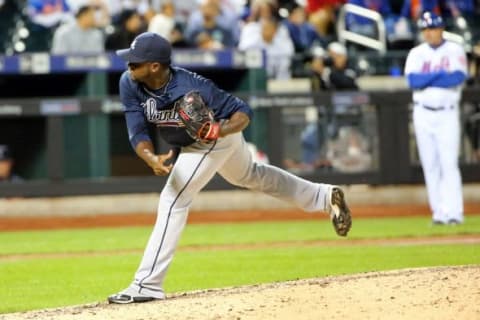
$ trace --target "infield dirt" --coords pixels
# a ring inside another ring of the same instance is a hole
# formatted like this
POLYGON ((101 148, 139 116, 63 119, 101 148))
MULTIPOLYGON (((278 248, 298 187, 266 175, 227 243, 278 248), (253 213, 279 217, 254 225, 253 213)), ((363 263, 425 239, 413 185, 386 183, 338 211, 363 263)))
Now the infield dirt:
POLYGON ((302 280, 252 286, 192 292, 169 296, 167 300, 131 305, 109 305, 104 303, 4 315, 0 315, 1 320, 45 319, 68 320, 103 320, 108 319, 137 320, 169 319, 173 320, 200 319, 240 319, 244 320, 287 319, 409 319, 480 319, 480 266, 451 267, 424 268, 382 272, 373 272, 353 275, 302 280))

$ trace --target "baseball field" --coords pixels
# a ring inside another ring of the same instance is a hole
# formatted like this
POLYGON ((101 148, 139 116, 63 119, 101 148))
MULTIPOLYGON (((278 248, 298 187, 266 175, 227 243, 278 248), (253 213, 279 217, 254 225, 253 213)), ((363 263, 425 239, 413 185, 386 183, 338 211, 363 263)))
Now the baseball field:
POLYGON ((344 239, 336 236, 326 216, 301 214, 289 211, 274 215, 248 212, 214 213, 225 218, 207 224, 208 213, 192 212, 165 283, 168 299, 137 305, 107 305, 105 297, 128 286, 138 265, 155 217, 151 215, 136 215, 104 218, 95 216, 55 221, 46 219, 16 218, 0 220, 0 281, 2 289, 0 309, 0 319, 288 319, 479 319, 480 312, 480 207, 467 207, 466 223, 458 226, 431 226, 427 208, 421 207, 412 214, 398 216, 399 210, 384 211, 382 216, 364 214, 373 211, 353 207, 354 221, 351 233, 344 239), (251 219, 227 219, 237 216, 251 219), (120 219, 127 226, 118 226, 120 219))

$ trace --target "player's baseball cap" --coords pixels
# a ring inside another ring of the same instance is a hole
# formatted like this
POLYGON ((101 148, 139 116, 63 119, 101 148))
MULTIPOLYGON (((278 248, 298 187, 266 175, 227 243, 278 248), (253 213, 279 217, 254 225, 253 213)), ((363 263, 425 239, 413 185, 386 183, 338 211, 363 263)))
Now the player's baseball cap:
POLYGON ((423 30, 423 29, 438 28, 442 28, 444 27, 444 23, 442 17, 432 12, 427 11, 423 13, 418 22, 418 27, 423 30))
POLYGON ((0 144, 0 161, 8 160, 12 159, 12 154, 11 156, 10 148, 6 145, 0 144))
POLYGON ((171 53, 172 49, 170 43, 166 39, 155 33, 151 32, 144 32, 136 37, 132 42, 130 48, 120 50, 116 50, 116 54, 125 60, 130 63, 155 62, 159 62, 165 64, 170 64, 171 60, 171 53))

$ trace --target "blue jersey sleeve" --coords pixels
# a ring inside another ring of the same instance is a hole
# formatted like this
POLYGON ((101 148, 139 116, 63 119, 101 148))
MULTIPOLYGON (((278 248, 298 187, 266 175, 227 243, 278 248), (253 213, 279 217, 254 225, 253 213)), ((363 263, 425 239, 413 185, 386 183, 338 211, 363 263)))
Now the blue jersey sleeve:
POLYGON ((430 86, 433 81, 440 76, 440 72, 436 72, 432 73, 409 73, 407 76, 407 80, 410 88, 415 89, 422 89, 428 86, 430 86))
POLYGON ((466 80, 466 76, 463 72, 459 71, 457 71, 450 73, 446 72, 442 71, 444 72, 440 72, 440 76, 433 80, 430 85, 436 87, 446 88, 453 87, 460 85, 466 80))
POLYGON ((250 106, 242 100, 219 88, 210 80, 195 74, 193 78, 194 80, 193 87, 199 89, 200 93, 208 106, 214 111, 215 117, 217 119, 227 119, 231 117, 231 115, 237 112, 244 112, 251 119, 253 116, 253 112, 250 106))
POLYGON ((129 139, 134 150, 140 141, 151 141, 148 131, 148 127, 140 101, 136 96, 135 91, 137 89, 133 82, 129 77, 128 70, 121 75, 119 86, 120 90, 120 98, 124 108, 124 112, 128 131, 129 139))

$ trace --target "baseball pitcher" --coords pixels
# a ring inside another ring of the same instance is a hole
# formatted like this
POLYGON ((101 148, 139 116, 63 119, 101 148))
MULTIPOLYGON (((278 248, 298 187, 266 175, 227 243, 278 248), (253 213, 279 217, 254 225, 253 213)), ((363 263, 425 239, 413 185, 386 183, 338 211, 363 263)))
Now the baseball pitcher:
POLYGON ((130 141, 137 155, 149 165, 155 174, 169 176, 160 196, 156 223, 133 281, 126 289, 109 297, 109 302, 122 304, 149 301, 155 299, 164 299, 163 281, 187 219, 188 211, 194 197, 210 180, 217 173, 234 185, 262 192, 290 202, 307 211, 315 212, 322 211, 329 213, 335 230, 340 236, 346 236, 351 226, 351 216, 345 201, 343 192, 338 186, 309 182, 274 166, 254 162, 241 132, 248 125, 252 116, 252 110, 245 102, 218 88, 213 82, 187 70, 171 65, 171 47, 168 41, 154 33, 147 32, 138 36, 132 43, 130 48, 116 52, 128 62, 128 69, 120 78, 120 95, 124 108, 130 141), (172 163, 173 151, 163 154, 156 154, 147 130, 148 122, 157 126, 164 140, 180 150, 176 162, 172 163))

